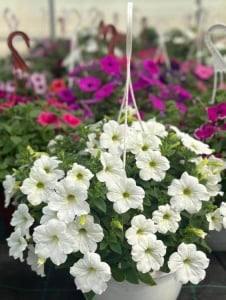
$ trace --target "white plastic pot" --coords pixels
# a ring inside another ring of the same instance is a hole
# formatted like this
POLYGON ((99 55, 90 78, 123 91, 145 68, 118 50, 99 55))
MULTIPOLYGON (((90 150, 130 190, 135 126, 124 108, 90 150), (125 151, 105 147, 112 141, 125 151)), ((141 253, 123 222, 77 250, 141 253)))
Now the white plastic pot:
POLYGON ((138 284, 132 284, 126 281, 122 282, 117 282, 113 280, 109 280, 107 290, 103 294, 94 296, 94 300, 155 300, 176 300, 179 294, 182 287, 182 284, 176 280, 174 274, 167 274, 158 272, 158 277, 155 278, 157 285, 153 286, 149 286, 142 283, 138 284))

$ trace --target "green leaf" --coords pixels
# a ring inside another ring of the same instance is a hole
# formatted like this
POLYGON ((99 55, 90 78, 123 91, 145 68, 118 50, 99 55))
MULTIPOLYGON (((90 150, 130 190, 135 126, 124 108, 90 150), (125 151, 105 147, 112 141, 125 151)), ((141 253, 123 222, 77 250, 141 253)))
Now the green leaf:
POLYGON ((138 275, 140 280, 144 283, 150 286, 156 285, 156 282, 155 282, 150 274, 151 273, 143 273, 139 272, 138 275))
POLYGON ((84 295, 86 300, 92 300, 96 294, 95 293, 91 291, 92 292, 86 293, 84 295))
POLYGON ((106 206, 105 199, 101 197, 97 198, 99 199, 95 199, 95 206, 100 210, 105 213, 106 213, 106 206))
POLYGON ((122 249, 120 243, 110 243, 109 246, 111 249, 113 251, 119 254, 122 254, 122 249))
POLYGON ((16 145, 20 144, 22 140, 22 138, 17 136, 11 136, 10 138, 12 142, 16 145))
POLYGON ((138 273, 136 269, 134 268, 128 268, 130 269, 126 269, 124 270, 126 279, 129 282, 135 284, 139 284, 139 280, 138 276, 137 272, 138 273))
POLYGON ((124 273, 121 269, 114 267, 111 268, 112 276, 116 281, 121 282, 125 280, 125 275, 124 273))

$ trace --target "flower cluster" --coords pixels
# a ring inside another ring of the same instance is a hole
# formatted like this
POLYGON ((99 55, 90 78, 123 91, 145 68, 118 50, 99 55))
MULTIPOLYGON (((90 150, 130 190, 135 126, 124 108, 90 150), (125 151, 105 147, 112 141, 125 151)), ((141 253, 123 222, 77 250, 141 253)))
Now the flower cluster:
MULTIPOLYGON (((70 273, 75 279, 75 284, 83 293, 100 294, 104 292, 111 277, 118 281, 126 280, 135 283, 142 281, 149 284, 153 284, 152 271, 175 272, 177 279, 183 283, 191 282, 196 284, 205 277, 205 270, 208 266, 209 260, 206 255, 209 250, 204 238, 213 226, 217 209, 221 209, 221 213, 225 215, 225 204, 215 204, 215 195, 222 195, 221 186, 221 173, 226 167, 222 159, 214 157, 209 146, 174 128, 165 127, 153 118, 145 122, 133 120, 129 125, 119 123, 113 120, 104 121, 88 126, 81 126, 77 130, 77 141, 65 138, 55 141, 51 151, 39 155, 32 153, 13 174, 7 176, 4 182, 7 205, 12 198, 16 208, 11 220, 14 230, 7 240, 10 250, 10 255, 23 261, 26 257, 27 262, 39 275, 44 276, 48 260, 57 266, 68 268, 70 273)), ((223 215, 217 223, 225 226, 223 215)))

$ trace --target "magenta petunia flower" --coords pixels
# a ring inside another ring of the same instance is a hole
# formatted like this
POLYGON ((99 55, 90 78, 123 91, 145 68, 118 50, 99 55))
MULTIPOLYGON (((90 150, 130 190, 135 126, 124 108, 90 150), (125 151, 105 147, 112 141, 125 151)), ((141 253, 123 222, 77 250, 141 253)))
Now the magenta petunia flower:
POLYGON ((108 55, 110 56, 106 56, 100 60, 101 66, 103 71, 110 74, 118 74, 120 71, 120 63, 118 59, 114 56, 112 55, 108 55))
POLYGON ((192 97, 192 96, 188 91, 184 89, 180 86, 179 85, 175 85, 173 88, 176 93, 179 97, 179 100, 191 99, 192 97))
POLYGON ((73 102, 74 102, 75 98, 75 97, 71 89, 67 88, 66 88, 64 89, 63 89, 57 92, 58 95, 61 101, 65 102, 69 104, 73 102))
POLYGON ((201 128, 196 129, 194 133, 195 137, 199 139, 199 140, 203 140, 203 141, 212 137, 213 137, 217 129, 217 127, 213 125, 207 124, 205 124, 200 127, 201 128))
POLYGON ((113 93, 115 86, 115 84, 113 83, 109 83, 104 85, 93 95, 94 100, 95 99, 97 99, 101 100, 109 96, 113 93))
POLYGON ((78 118, 74 116, 70 113, 65 113, 61 118, 64 123, 71 127, 77 127, 81 122, 82 121, 78 118))
POLYGON ((194 71, 195 75, 200 79, 204 80, 208 80, 213 74, 213 72, 214 72, 212 67, 207 66, 199 64, 197 64, 194 71))
POLYGON ((218 120, 218 119, 222 119, 226 118, 226 102, 221 102, 223 103, 220 103, 216 105, 209 107, 207 107, 207 113, 209 121, 214 122, 218 120))
POLYGON ((55 113, 42 111, 40 115, 38 116, 37 121, 39 124, 43 126, 54 125, 58 128, 60 128, 60 125, 57 115, 53 114, 55 113))
POLYGON ((144 89, 148 87, 149 85, 150 87, 150 83, 142 78, 141 76, 140 78, 132 83, 133 89, 135 91, 144 89))
POLYGON ((187 107, 183 102, 177 101, 176 102, 176 106, 179 111, 181 114, 185 114, 187 111, 187 107))
POLYGON ((94 77, 90 76, 88 77, 76 79, 78 80, 76 81, 78 84, 81 90, 87 92, 93 92, 97 90, 100 86, 101 84, 100 80, 94 77))
POLYGON ((149 95, 149 99, 151 100, 153 107, 161 111, 165 111, 166 109, 166 107, 163 101, 159 98, 153 95, 149 95))
POLYGON ((153 60, 149 59, 145 59, 143 62, 143 66, 146 71, 151 74, 157 74, 159 73, 159 69, 157 65, 153 60))

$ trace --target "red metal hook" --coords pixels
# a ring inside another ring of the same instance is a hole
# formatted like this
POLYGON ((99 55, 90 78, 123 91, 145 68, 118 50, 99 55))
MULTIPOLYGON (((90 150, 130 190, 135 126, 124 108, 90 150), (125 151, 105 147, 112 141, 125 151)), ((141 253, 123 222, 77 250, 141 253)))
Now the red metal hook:
POLYGON ((108 54, 110 55, 114 55, 114 51, 116 43, 118 40, 118 33, 114 25, 110 24, 108 25, 104 25, 104 24, 102 21, 99 26, 99 27, 102 32, 104 39, 106 39, 108 33, 111 33, 112 36, 110 42, 109 41, 108 54))
POLYGON ((12 55, 13 63, 15 69, 20 69, 23 71, 28 71, 29 69, 28 65, 25 62, 13 45, 13 38, 16 36, 21 36, 25 42, 28 48, 30 48, 30 40, 28 36, 24 32, 20 31, 14 31, 8 35, 7 43, 12 55))

